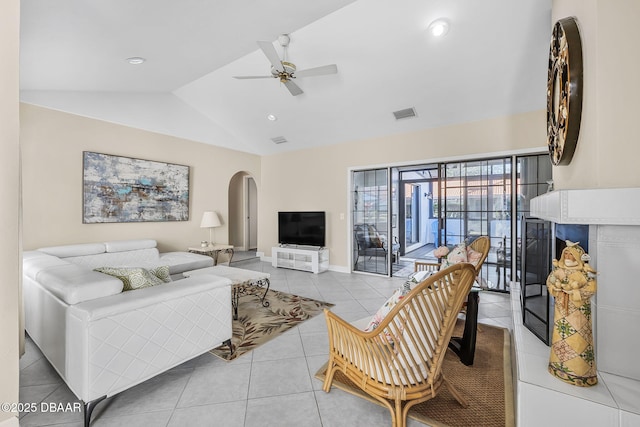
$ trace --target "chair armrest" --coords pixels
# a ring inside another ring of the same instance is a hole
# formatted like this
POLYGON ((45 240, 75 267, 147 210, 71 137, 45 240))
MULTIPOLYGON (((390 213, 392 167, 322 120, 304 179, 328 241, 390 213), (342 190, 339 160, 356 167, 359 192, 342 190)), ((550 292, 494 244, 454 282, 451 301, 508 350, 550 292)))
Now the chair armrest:
MULTIPOLYGON (((369 332, 360 330, 329 310, 325 309, 325 317, 327 322, 329 345, 329 352, 338 355, 352 363, 372 378, 384 378, 388 379, 393 377, 392 372, 395 356, 393 346, 385 333, 389 333, 387 325, 391 319, 387 318, 375 329, 369 332)), ((395 332, 402 334, 399 330, 395 332)))
MULTIPOLYGON (((90 300, 71 306, 68 313, 84 322, 92 322, 107 317, 129 312, 188 295, 201 293, 216 288, 231 288, 231 280, 211 275, 200 275, 154 286, 120 293, 116 295, 90 300)), ((231 304, 230 298, 229 301, 221 300, 223 304, 231 304)))

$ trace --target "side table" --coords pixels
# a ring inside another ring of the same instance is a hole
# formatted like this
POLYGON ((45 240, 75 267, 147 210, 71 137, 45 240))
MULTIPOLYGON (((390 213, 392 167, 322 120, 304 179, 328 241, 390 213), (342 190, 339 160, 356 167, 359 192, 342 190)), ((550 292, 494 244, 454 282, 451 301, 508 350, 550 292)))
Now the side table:
POLYGON ((478 316, 479 292, 481 288, 473 286, 468 295, 464 329, 462 337, 452 337, 448 346, 460 359, 463 364, 467 366, 473 365, 476 343, 478 316))
POLYGON ((213 258, 214 262, 214 267, 218 262, 218 257, 221 252, 224 253, 230 254, 229 261, 229 265, 233 257, 234 251, 233 246, 229 245, 215 244, 204 247, 189 247, 188 252, 201 254, 209 256, 213 258))

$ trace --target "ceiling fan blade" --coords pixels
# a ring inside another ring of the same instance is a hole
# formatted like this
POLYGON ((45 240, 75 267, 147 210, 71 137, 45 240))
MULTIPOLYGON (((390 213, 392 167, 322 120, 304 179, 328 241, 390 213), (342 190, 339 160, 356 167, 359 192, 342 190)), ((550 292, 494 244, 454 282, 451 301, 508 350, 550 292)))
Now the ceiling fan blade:
POLYGON ((233 78, 238 79, 255 79, 270 78, 274 78, 273 74, 269 76, 233 76, 233 78))
POLYGON ((268 41, 257 41, 257 43, 274 68, 279 72, 284 71, 284 68, 278 55, 272 43, 268 41))
POLYGON ((315 76, 331 74, 337 74, 337 64, 330 64, 332 65, 327 65, 308 69, 297 71, 293 74, 295 78, 304 77, 315 76))
POLYGON ((295 96, 299 95, 303 93, 302 89, 292 81, 291 80, 287 80, 284 84, 292 95, 295 96))

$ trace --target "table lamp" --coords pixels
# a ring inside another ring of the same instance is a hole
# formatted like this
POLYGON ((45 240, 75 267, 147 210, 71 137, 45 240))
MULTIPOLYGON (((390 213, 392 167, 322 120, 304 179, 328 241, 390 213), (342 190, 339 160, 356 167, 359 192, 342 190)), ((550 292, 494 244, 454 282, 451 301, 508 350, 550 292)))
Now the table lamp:
POLYGON ((209 245, 213 245, 212 234, 212 228, 218 227, 222 225, 218 216, 215 212, 211 211, 204 211, 200 226, 202 228, 209 228, 209 245))

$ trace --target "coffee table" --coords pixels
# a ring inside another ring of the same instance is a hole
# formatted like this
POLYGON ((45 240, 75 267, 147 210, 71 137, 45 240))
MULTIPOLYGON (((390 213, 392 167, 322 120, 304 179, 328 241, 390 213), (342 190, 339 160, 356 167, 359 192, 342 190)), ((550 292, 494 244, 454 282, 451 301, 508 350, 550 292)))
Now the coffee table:
POLYGON ((258 294, 263 307, 269 307, 269 302, 265 298, 270 286, 270 274, 256 271, 243 269, 221 265, 183 272, 183 276, 188 277, 195 275, 207 274, 230 279, 232 283, 232 297, 233 317, 236 321, 238 317, 238 304, 240 296, 258 294), (260 294, 264 288, 264 294, 260 294))

